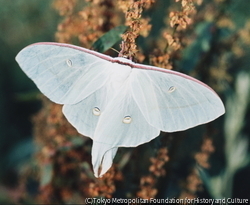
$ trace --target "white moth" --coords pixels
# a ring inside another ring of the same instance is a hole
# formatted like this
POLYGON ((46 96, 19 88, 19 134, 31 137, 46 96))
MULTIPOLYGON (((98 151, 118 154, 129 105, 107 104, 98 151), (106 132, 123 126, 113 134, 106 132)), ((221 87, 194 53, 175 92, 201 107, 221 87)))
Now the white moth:
POLYGON ((92 156, 92 162, 95 176, 100 177, 111 167, 113 159, 117 151, 118 147, 133 147, 149 141, 153 139, 159 135, 160 131, 173 132, 187 129, 214 120, 225 112, 224 106, 221 100, 215 92, 207 85, 189 76, 173 71, 152 66, 137 64, 127 59, 119 57, 113 58, 103 54, 83 48, 67 44, 55 43, 36 43, 25 48, 17 55, 16 59, 22 69, 35 83, 40 90, 45 95, 52 101, 59 104, 63 104, 63 112, 69 122, 82 134, 93 139, 92 156))

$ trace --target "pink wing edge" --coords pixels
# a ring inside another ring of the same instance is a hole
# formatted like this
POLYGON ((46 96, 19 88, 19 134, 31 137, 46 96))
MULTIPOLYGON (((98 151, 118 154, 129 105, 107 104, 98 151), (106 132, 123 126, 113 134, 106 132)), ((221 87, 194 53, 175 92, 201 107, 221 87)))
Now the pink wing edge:
POLYGON ((117 63, 130 66, 132 68, 143 69, 148 70, 152 70, 166 73, 180 76, 181 77, 191 80, 203 86, 204 86, 210 90, 219 97, 217 93, 210 87, 206 84, 192 77, 182 73, 175 71, 167 69, 161 68, 154 66, 139 64, 132 62, 124 62, 120 60, 101 53, 91 50, 78 46, 77 46, 70 44, 65 43, 47 42, 38 42, 40 43, 35 43, 28 46, 27 47, 35 45, 53 45, 62 47, 66 47, 74 49, 88 53, 92 55, 94 55, 105 60, 107 60, 113 63, 117 63))

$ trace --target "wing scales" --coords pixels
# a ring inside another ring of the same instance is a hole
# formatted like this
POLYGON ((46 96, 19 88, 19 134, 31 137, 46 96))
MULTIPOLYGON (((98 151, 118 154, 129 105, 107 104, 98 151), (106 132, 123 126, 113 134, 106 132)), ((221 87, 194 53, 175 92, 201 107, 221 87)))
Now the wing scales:
POLYGON ((107 81, 109 77, 109 73, 112 69, 110 68, 112 63, 89 53, 83 52, 77 49, 71 49, 73 48, 58 45, 42 44, 34 44, 36 45, 29 46, 25 48, 17 55, 16 59, 24 71, 35 83, 43 93, 53 101, 60 104, 73 104, 77 103, 104 85, 107 81), (72 66, 68 65, 68 60, 72 61, 72 66))
POLYGON ((132 90, 130 79, 128 79, 114 97, 112 101, 109 101, 103 113, 101 114, 96 126, 96 128, 93 136, 92 163, 94 167, 95 175, 100 176, 104 174, 110 167, 112 164, 107 162, 112 162, 114 156, 114 152, 116 152, 118 147, 124 147, 137 146, 140 144, 147 142, 151 140, 159 135, 160 131, 159 129, 152 126, 147 122, 140 110, 132 95, 131 88, 132 90), (124 123, 123 121, 126 116, 128 116, 132 119, 130 123, 124 123), (101 165, 102 169, 100 173, 98 173, 98 170, 101 165))
POLYGON ((219 97, 210 89, 189 78, 185 78, 182 76, 176 75, 172 73, 167 73, 151 70, 133 69, 132 79, 133 85, 132 93, 134 98, 146 119, 153 126, 163 131, 170 132, 184 130, 193 127, 197 125, 206 123, 213 120, 224 113, 224 107, 219 97), (174 91, 169 90, 171 87, 175 87, 174 91))

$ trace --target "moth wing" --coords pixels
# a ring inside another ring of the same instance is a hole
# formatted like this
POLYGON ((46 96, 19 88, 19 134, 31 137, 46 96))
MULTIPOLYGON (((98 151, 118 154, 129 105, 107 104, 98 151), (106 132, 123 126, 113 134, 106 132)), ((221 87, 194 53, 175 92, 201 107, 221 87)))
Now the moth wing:
POLYGON ((87 49, 67 44, 49 43, 39 43, 28 46, 20 51, 16 57, 16 59, 23 71, 32 79, 43 94, 53 101, 60 104, 74 104, 79 102, 103 86, 107 81, 109 77, 109 73, 112 69, 112 64, 110 61, 112 58, 87 49))
POLYGON ((80 133, 91 138, 94 134, 95 129, 100 116, 105 108, 108 102, 108 84, 109 86, 108 82, 107 84, 100 88, 81 101, 75 104, 65 104, 63 107, 63 113, 67 119, 77 130, 80 133))
POLYGON ((212 121, 221 115, 225 112, 224 106, 221 100, 215 92, 211 88, 199 81, 189 76, 176 72, 149 66, 149 67, 144 66, 148 69, 133 69, 132 92, 133 97, 148 123, 153 126, 163 131, 172 132, 183 130, 212 121))
MULTIPOLYGON (((68 121, 76 128, 78 132, 93 139, 97 124, 103 111, 107 105, 108 102, 106 96, 108 95, 106 85, 101 88, 93 93, 83 100, 76 104, 70 105, 72 104, 67 104, 63 106, 63 112, 68 121)), ((113 159, 117 151, 118 147, 111 147, 112 143, 109 138, 103 132, 102 138, 105 143, 93 141, 92 152, 92 162, 94 170, 95 176, 98 177, 102 174, 103 175, 112 165, 113 159), (98 174, 98 170, 102 164, 102 173, 98 174), (105 154, 105 158, 103 157, 105 154)), ((103 126, 107 123, 112 123, 107 120, 103 126)), ((113 125, 114 127, 117 125, 113 125)))
POLYGON ((138 105, 135 101, 132 95, 130 77, 129 77, 120 90, 116 96, 114 96, 113 100, 108 103, 104 111, 101 115, 96 127, 93 137, 92 158, 92 163, 94 168, 95 176, 101 176, 111 167, 112 163, 114 157, 118 147, 130 147, 137 146, 141 144, 149 141, 158 136, 160 132, 160 130, 150 125, 145 118, 140 110, 138 105), (100 167, 101 169, 100 174, 99 171, 100 167))

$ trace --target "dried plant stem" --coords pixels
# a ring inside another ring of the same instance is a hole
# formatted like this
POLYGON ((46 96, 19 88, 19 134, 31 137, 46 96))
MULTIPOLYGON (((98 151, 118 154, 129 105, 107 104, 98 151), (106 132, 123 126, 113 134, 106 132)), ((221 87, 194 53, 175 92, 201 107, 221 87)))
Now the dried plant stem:
POLYGON ((122 37, 123 40, 120 46, 121 46, 121 50, 119 54, 119 56, 127 57, 131 59, 132 58, 134 57, 137 52, 138 52, 136 42, 135 44, 135 39, 141 34, 147 35, 148 31, 152 28, 151 27, 148 23, 149 19, 143 19, 142 16, 143 9, 148 7, 154 2, 152 1, 138 0, 134 0, 126 1, 120 0, 119 3, 120 7, 123 11, 125 14, 126 23, 125 24, 129 27, 128 31, 123 34, 122 37))

